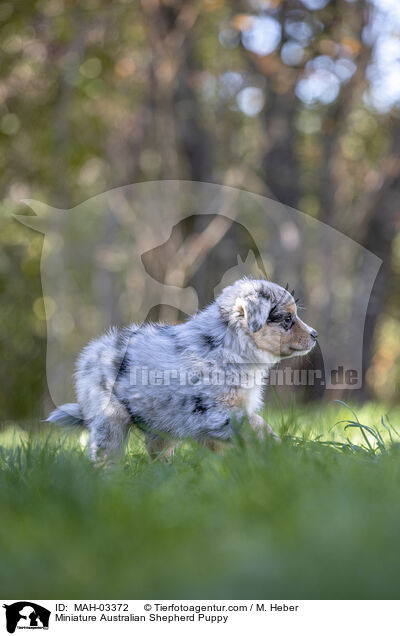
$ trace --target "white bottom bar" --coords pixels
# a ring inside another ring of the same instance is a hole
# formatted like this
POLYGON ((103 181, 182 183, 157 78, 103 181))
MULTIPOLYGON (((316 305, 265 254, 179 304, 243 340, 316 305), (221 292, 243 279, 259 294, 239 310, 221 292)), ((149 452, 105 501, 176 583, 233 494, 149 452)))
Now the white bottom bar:
POLYGON ((105 601, 53 600, 23 601, 25 606, 21 607, 22 600, 10 601, 0 601, 2 614, 0 622, 1 633, 29 634, 33 631, 56 634, 135 634, 152 636, 158 634, 204 634, 207 629, 216 634, 231 634, 233 630, 249 631, 253 635, 289 635, 332 636, 360 633, 364 635, 391 632, 398 619, 400 601, 357 601, 343 600, 337 601, 295 600, 275 601, 266 600, 242 601, 237 600, 227 601, 153 601, 105 601), (36 605, 51 612, 47 628, 43 627, 42 619, 46 617, 36 605), (6 631, 6 619, 10 630, 14 627, 14 632, 6 631))

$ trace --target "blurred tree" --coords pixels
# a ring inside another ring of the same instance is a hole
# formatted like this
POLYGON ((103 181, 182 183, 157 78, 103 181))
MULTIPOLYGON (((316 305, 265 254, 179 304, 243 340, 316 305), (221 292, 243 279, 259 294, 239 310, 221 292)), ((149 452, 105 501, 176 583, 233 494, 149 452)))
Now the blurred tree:
MULTIPOLYGON (((369 394, 394 401, 400 373, 398 336, 400 251, 398 205, 399 181, 400 9, 395 0, 246 0, 229 3, 224 0, 144 0, 140 2, 93 0, 83 4, 62 0, 49 0, 31 4, 3 2, 0 7, 0 181, 2 192, 0 220, 1 357, 3 361, 0 402, 4 417, 29 417, 37 413, 44 389, 45 326, 39 272, 42 237, 13 222, 12 213, 21 212, 20 199, 34 197, 62 207, 72 206, 107 188, 134 182, 168 178, 218 182, 260 193, 293 206, 349 235, 382 258, 383 264, 370 304, 365 333, 365 369, 369 394)), ((192 273, 192 283, 199 289, 209 289, 217 271, 230 267, 229 233, 221 233, 221 246, 192 273)), ((318 290, 332 259, 322 259, 311 268, 305 257, 294 265, 301 274, 303 291, 318 290)), ((104 271, 87 303, 96 305, 96 294, 106 294, 117 321, 120 314, 119 303, 104 271)), ((204 220, 193 219, 182 227, 181 240, 202 234, 204 220)), ((104 226, 104 236, 114 231, 113 227, 104 226)), ((277 276, 271 263, 267 273, 277 276)))

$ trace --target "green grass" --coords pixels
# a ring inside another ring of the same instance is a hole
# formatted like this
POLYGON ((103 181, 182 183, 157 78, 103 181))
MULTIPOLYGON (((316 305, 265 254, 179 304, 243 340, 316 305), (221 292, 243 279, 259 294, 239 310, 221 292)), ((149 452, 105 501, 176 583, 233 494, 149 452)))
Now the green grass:
MULTIPOLYGON (((277 409, 268 414, 269 423, 285 437, 282 445, 238 441, 223 457, 190 443, 183 445, 170 463, 152 462, 145 456, 141 439, 132 434, 127 456, 112 472, 96 469, 88 462, 80 436, 45 429, 31 436, 16 428, 5 427, 0 434, 0 598, 86 598, 90 599, 167 598, 287 598, 398 598, 400 562, 400 439, 381 416, 385 411, 378 405, 369 405, 357 411, 358 421, 369 429, 359 427, 354 413, 340 405, 277 409), (339 420, 350 420, 358 426, 345 429, 346 423, 335 424, 339 420)), ((400 415, 396 411, 389 416, 395 428, 400 415)))

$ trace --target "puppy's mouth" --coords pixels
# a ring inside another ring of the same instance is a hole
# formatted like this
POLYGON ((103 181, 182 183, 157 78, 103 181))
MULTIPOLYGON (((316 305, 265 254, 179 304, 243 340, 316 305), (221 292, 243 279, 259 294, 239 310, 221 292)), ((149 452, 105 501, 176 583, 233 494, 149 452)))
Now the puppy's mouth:
POLYGON ((300 347, 289 346, 289 350, 295 352, 295 351, 300 352, 304 352, 308 351, 314 347, 315 343, 313 343, 309 346, 311 347, 304 348, 300 347))
POLYGON ((305 348, 299 346, 295 346, 289 345, 288 350, 289 348, 289 353, 285 355, 291 356, 289 355, 295 355, 296 353, 301 354, 305 354, 311 351, 314 347, 316 343, 316 341, 312 341, 309 346, 305 348))

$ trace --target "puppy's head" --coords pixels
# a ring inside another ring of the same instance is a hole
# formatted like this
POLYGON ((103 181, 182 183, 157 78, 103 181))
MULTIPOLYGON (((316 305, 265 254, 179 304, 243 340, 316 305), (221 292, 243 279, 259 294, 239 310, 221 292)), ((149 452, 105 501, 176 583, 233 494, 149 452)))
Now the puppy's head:
POLYGON ((223 291, 217 301, 219 305, 222 317, 237 331, 245 332, 252 340, 257 350, 264 353, 272 360, 277 361, 281 359, 306 354, 314 347, 318 333, 299 318, 295 301, 292 295, 285 289, 278 285, 265 280, 242 279, 223 291))

